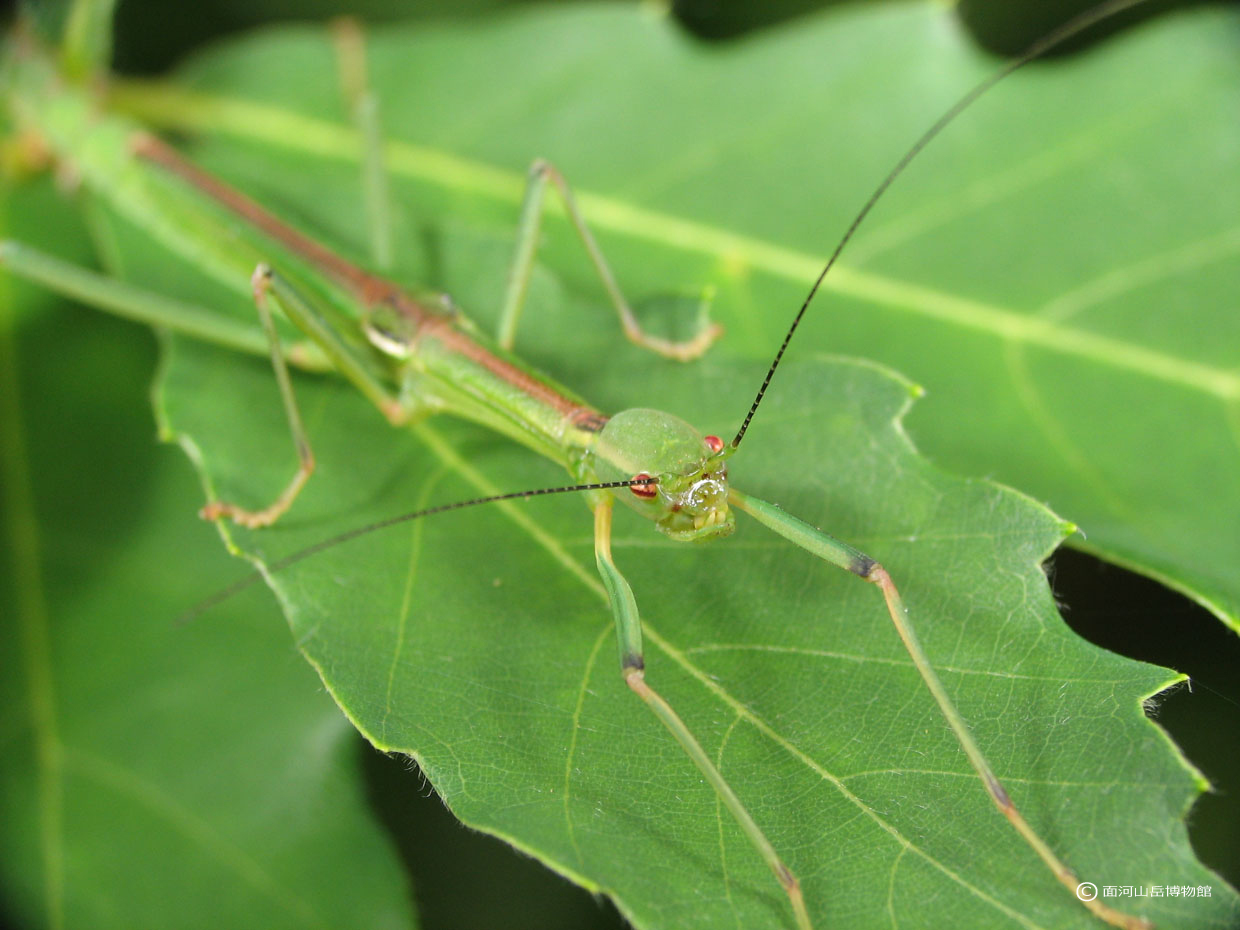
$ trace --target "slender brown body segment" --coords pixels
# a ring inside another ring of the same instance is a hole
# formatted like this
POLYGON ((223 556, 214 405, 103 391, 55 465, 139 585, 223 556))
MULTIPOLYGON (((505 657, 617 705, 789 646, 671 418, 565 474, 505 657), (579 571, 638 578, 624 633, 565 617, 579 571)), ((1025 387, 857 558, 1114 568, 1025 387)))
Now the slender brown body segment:
POLYGON ((156 136, 144 132, 135 134, 132 144, 133 152, 139 157, 154 163, 174 174, 306 260, 326 272, 342 286, 353 292, 368 306, 399 296, 403 298, 399 308, 420 324, 432 316, 440 315, 424 307, 404 294, 397 285, 361 269, 285 223, 248 197, 192 163, 156 136))
MULTIPOLYGON (((497 355, 477 342, 470 335, 451 325, 429 329, 426 335, 437 340, 454 352, 482 366, 499 378, 556 411, 563 417, 572 418, 574 422, 584 414, 599 415, 597 411, 565 396, 549 384, 497 355)), ((443 317, 446 322, 450 322, 449 318, 443 317)), ((401 304, 392 304, 400 308, 401 304)))
POLYGON ((289 250, 325 272, 367 307, 385 304, 413 323, 417 341, 427 338, 435 339, 450 351, 477 364, 495 376, 548 407, 580 428, 593 432, 598 430, 579 424, 600 425, 607 419, 593 408, 565 396, 550 384, 493 352, 456 326, 453 316, 430 308, 411 296, 397 284, 360 268, 284 222, 250 198, 192 163, 156 136, 144 132, 135 134, 131 145, 135 155, 168 170, 289 250))

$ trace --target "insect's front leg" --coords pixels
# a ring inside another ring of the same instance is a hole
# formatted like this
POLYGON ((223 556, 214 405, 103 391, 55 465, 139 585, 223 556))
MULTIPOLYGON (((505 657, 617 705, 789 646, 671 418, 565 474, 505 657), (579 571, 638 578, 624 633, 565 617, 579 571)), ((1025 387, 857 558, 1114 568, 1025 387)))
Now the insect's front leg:
POLYGON ((523 307, 538 241, 547 184, 551 184, 559 194, 570 222, 582 242, 630 341, 665 357, 680 361, 689 361, 702 356, 723 332, 721 325, 706 320, 704 311, 699 317, 697 333, 685 341, 668 340, 645 332, 622 293, 565 180, 556 167, 544 159, 538 159, 530 167, 518 227, 516 248, 501 309, 497 340, 504 349, 512 350, 519 317, 523 307))
POLYGON ((1110 908, 1095 898, 1087 900, 1076 895, 1080 880, 1028 823, 1016 807, 975 740, 967 723, 955 706, 925 653, 907 617, 907 610, 895 585, 887 572, 878 562, 856 549, 765 502, 732 489, 729 501, 764 525, 806 551, 875 585, 881 590, 894 626, 916 668, 995 805, 1050 870, 1095 916, 1122 930, 1151 930, 1153 925, 1146 919, 1110 908))
POLYGON ((596 562, 606 589, 616 624, 621 656, 622 673, 628 686, 664 724, 713 788, 772 871, 788 895, 800 930, 808 930, 812 927, 798 880, 781 859, 768 839, 691 731, 667 701, 646 681, 640 615, 631 587, 615 565, 611 553, 611 529, 614 498, 608 493, 599 495, 594 501, 596 562))

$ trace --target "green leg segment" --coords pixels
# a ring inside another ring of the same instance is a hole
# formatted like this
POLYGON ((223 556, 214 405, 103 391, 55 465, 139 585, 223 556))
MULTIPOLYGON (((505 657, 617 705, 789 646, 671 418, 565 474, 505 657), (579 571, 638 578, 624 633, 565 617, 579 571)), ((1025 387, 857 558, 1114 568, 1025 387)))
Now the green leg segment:
POLYGON ((70 263, 15 241, 0 241, 0 269, 24 278, 62 295, 123 318, 159 327, 250 354, 270 353, 299 457, 299 471, 277 500, 263 510, 252 511, 224 502, 210 502, 201 513, 207 520, 227 516, 248 527, 270 525, 288 508, 313 469, 313 457, 294 400, 288 370, 288 358, 299 368, 317 371, 340 370, 396 425, 410 420, 410 404, 389 391, 381 370, 358 349, 343 342, 330 322, 282 278, 266 266, 259 266, 252 280, 263 331, 208 309, 169 298, 70 263), (278 337, 266 298, 269 290, 291 321, 311 338, 285 348, 278 337))
MULTIPOLYGON (((1075 896, 1080 880, 1055 854, 1018 811, 973 738, 967 723, 956 709, 924 651, 907 617, 907 611, 895 586, 885 569, 872 558, 768 503, 733 490, 729 498, 735 506, 799 547, 878 586, 882 592, 892 621, 915 666, 980 778, 993 802, 1058 879, 1075 896)), ((1150 930, 1152 924, 1142 918, 1116 911, 1095 899, 1081 902, 1099 918, 1124 930, 1150 930)))
MULTIPOLYGON (((166 327, 176 332, 231 349, 258 355, 268 352, 267 338, 250 323, 245 323, 203 307, 176 300, 78 266, 18 242, 12 240, 0 242, 0 268, 40 285, 60 295, 122 318, 157 327, 166 327)), ((286 347, 286 354, 297 367, 309 370, 323 371, 332 368, 326 357, 313 343, 301 342, 286 347)))
POLYGON ((540 159, 531 166, 518 226, 516 249, 501 310, 497 341, 504 349, 512 350, 519 318, 524 302, 537 246, 548 181, 554 186, 560 196, 569 219, 582 242, 596 271, 604 286, 623 326, 626 337, 634 343, 671 359, 686 361, 700 357, 722 333, 722 327, 700 317, 698 331, 690 340, 674 341, 650 335, 644 332, 620 290, 613 274, 586 223, 565 180, 553 165, 540 159))
POLYGON ((267 302, 269 294, 274 297, 288 318, 316 342, 337 369, 347 377, 395 424, 407 421, 406 404, 389 391, 375 366, 338 337, 326 319, 284 279, 266 265, 259 265, 252 278, 255 300, 269 343, 272 362, 299 460, 299 467, 290 482, 273 503, 261 510, 252 511, 228 502, 210 502, 200 513, 206 519, 229 518, 242 525, 253 528, 271 525, 290 507, 314 469, 314 458, 297 406, 286 363, 275 335, 274 321, 267 302))
POLYGON ((610 543, 612 513, 614 498, 609 494, 594 501, 596 562, 609 597, 616 624, 621 656, 622 673, 626 683, 662 722, 708 781, 772 871, 788 895, 800 930, 810 930, 811 924, 798 881, 778 855, 770 842, 690 730, 673 709, 645 680, 640 617, 632 590, 612 559, 610 543))
POLYGON ((370 239, 371 257, 379 271, 389 271, 392 265, 394 254, 391 220, 389 183, 383 161, 383 147, 379 121, 377 99, 369 87, 363 32, 355 19, 345 17, 334 21, 332 26, 342 87, 363 146, 363 196, 370 239))
POLYGON ((269 266, 262 264, 254 272, 255 294, 261 289, 268 290, 288 319, 318 346, 331 363, 331 367, 346 377, 396 426, 408 422, 407 406, 389 388, 390 373, 382 368, 371 345, 362 338, 356 326, 346 331, 359 336, 354 342, 348 342, 340 335, 347 330, 331 319, 294 288, 292 284, 269 266))
POLYGON ((203 507, 199 513, 204 519, 213 520, 226 517, 243 526, 257 528, 271 525, 289 508, 314 470, 315 462, 293 391, 287 365, 283 356, 273 317, 267 304, 267 291, 270 286, 270 276, 261 265, 253 275, 254 298, 269 346, 272 363, 300 464, 291 481, 273 503, 261 510, 251 511, 230 503, 213 501, 203 507))

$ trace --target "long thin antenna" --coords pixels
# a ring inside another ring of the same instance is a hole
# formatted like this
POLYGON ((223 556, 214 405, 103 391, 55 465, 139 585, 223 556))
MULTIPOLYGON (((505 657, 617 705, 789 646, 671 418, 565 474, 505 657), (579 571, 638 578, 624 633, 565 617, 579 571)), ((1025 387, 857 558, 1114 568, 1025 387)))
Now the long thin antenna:
POLYGON ((737 433, 731 442, 732 449, 738 448, 801 321, 825 278, 858 228, 887 190, 921 151, 967 108, 1003 79, 1058 45, 1100 21, 1146 1, 1142 0, 1111 0, 1080 14, 1036 41, 1017 58, 972 88, 952 106, 918 138, 875 189, 841 238, 809 291, 792 322, 737 433))
POLYGON ((653 483, 656 479, 643 475, 638 479, 574 485, 518 491, 444 504, 388 518, 349 530, 301 549, 266 566, 265 572, 255 571, 209 596, 184 612, 177 619, 177 625, 184 624, 269 576, 328 549, 365 535, 425 517, 484 504, 563 493, 620 488, 653 483))

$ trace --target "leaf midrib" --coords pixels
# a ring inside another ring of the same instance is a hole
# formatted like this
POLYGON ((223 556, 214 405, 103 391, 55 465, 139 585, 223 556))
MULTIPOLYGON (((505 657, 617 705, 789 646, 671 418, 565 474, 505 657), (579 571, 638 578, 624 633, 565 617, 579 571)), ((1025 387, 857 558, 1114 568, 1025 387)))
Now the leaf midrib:
MULTIPOLYGON (((994 303, 962 297, 928 287, 844 265, 835 265, 824 289, 990 335, 1007 342, 1028 345, 1126 370, 1228 401, 1240 400, 1240 374, 1119 339, 1064 325, 1058 320, 1026 315, 994 303)), ((362 141, 353 128, 255 101, 179 89, 167 83, 124 81, 114 86, 113 103, 158 127, 212 132, 310 155, 357 164, 362 141)), ((818 276, 824 257, 701 222, 650 209, 616 198, 578 189, 574 193, 592 226, 653 244, 704 255, 728 266, 754 269, 806 286, 818 276)), ((385 144, 385 160, 389 171, 406 178, 518 205, 523 197, 524 174, 467 159, 437 148, 395 140, 385 144)), ((558 203, 547 207, 558 213, 558 203)))

